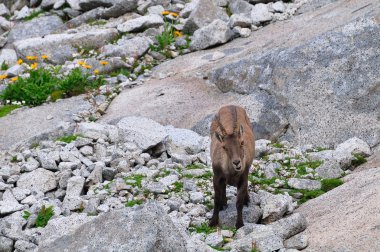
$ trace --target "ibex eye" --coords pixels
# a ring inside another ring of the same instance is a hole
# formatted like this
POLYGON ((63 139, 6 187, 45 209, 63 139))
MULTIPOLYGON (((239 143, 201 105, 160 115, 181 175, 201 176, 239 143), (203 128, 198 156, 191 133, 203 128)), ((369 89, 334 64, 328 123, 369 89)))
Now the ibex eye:
POLYGON ((227 149, 224 145, 223 148, 225 151, 227 149))
POLYGON ((242 141, 241 144, 242 147, 244 145, 244 141, 242 141))

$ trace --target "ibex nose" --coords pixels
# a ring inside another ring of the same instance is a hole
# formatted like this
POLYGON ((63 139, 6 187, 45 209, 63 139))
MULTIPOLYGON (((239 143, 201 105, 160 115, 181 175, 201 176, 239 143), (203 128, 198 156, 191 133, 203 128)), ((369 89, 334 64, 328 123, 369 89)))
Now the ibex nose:
POLYGON ((234 160, 233 163, 236 167, 237 166, 240 164, 240 160, 234 160))

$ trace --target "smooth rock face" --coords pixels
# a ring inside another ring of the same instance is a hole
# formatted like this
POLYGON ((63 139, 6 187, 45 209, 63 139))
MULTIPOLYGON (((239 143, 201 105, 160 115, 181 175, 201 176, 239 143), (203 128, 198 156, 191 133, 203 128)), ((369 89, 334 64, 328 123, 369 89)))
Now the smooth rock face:
POLYGON ((120 130, 121 138, 129 142, 134 142, 138 147, 144 151, 157 145, 162 142, 167 138, 167 134, 165 128, 161 125, 154 121, 153 120, 141 117, 126 117, 118 122, 117 126, 120 130))
MULTIPOLYGON (((231 63, 226 62, 224 66, 218 67, 210 73, 209 80, 224 92, 232 91, 238 93, 262 95, 263 90, 270 93, 271 103, 263 103, 263 99, 258 101, 258 106, 266 108, 266 104, 278 104, 270 110, 272 114, 284 114, 286 118, 293 118, 282 126, 283 131, 280 140, 287 140, 301 144, 310 143, 319 146, 331 146, 355 136, 373 146, 380 142, 380 127, 377 120, 379 97, 378 92, 372 92, 378 87, 377 73, 373 70, 380 67, 375 55, 380 54, 380 49, 374 34, 380 33, 380 28, 374 17, 363 14, 363 18, 359 18, 348 23, 343 26, 314 37, 310 37, 300 43, 286 48, 265 50, 265 53, 256 53, 250 56, 240 58, 231 63), (358 81, 358 73, 361 73, 361 81, 358 81)), ((272 136, 274 132, 269 131, 272 136)))
POLYGON ((288 180, 288 182, 289 186, 295 189, 300 189, 313 190, 317 190, 321 189, 321 183, 320 181, 305 179, 292 178, 288 180))
POLYGON ((159 15, 155 14, 149 14, 151 15, 144 16, 137 18, 129 20, 126 22, 122 24, 118 25, 117 29, 121 32, 137 32, 142 31, 149 28, 155 28, 160 26, 164 24, 163 18, 159 15))
POLYGON ((74 250, 90 250, 103 251, 103 250, 126 251, 186 251, 186 238, 182 236, 173 223, 161 207, 154 203, 150 203, 135 209, 126 209, 118 211, 114 211, 100 216, 89 222, 79 227, 76 231, 69 235, 59 238, 52 242, 40 245, 38 251, 45 251, 54 249, 71 251, 74 250))
POLYGON ((15 41, 29 38, 38 37, 44 36, 52 33, 56 30, 63 25, 63 21, 57 16, 47 16, 43 17, 39 17, 31 20, 31 21, 24 23, 19 23, 15 25, 10 32, 8 36, 8 42, 11 43, 15 41))
POLYGON ((56 188, 58 186, 57 185, 54 173, 51 171, 40 168, 31 172, 22 174, 17 182, 17 186, 22 188, 29 189, 35 189, 43 192, 47 192, 56 188))
POLYGON ((213 1, 200 1, 202 0, 195 2, 195 6, 194 9, 191 13, 183 28, 183 31, 191 34, 193 33, 200 28, 201 28, 211 23, 215 20, 219 19, 224 20, 228 20, 228 17, 226 13, 219 10, 217 6, 214 5, 213 1))
POLYGON ((225 43, 229 41, 232 38, 233 34, 232 30, 229 28, 228 24, 223 21, 218 19, 209 24, 194 32, 192 40, 190 44, 190 50, 200 50, 205 49, 209 47, 225 43))

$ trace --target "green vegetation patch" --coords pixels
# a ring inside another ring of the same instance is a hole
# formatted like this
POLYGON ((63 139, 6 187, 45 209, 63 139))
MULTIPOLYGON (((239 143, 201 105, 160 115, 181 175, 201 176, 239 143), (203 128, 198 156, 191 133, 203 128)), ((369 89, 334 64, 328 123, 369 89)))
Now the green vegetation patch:
POLYGON ((216 232, 216 228, 212 227, 209 227, 208 223, 202 223, 201 225, 197 226, 195 226, 189 227, 189 231, 192 232, 201 233, 205 233, 207 235, 211 233, 216 232))
POLYGON ((1 70, 4 71, 8 70, 9 67, 7 63, 5 62, 7 61, 3 61, 1 65, 1 70))
POLYGON ((143 175, 130 175, 132 176, 128 176, 124 178, 125 181, 127 185, 130 185, 134 187, 138 187, 141 188, 142 186, 142 181, 145 176, 143 175))
POLYGON ((353 154, 353 155, 355 159, 353 161, 352 159, 351 165, 355 167, 356 167, 367 162, 367 159, 363 156, 360 154, 353 154))
POLYGON ((172 185, 174 186, 173 191, 177 193, 181 192, 183 189, 183 182, 179 181, 177 181, 172 185))
POLYGON ((128 207, 132 207, 136 205, 140 205, 144 203, 144 201, 140 199, 135 199, 137 200, 131 200, 127 202, 125 206, 128 207))
POLYGON ((37 226, 35 227, 45 227, 50 219, 54 216, 54 213, 53 206, 49 206, 47 209, 44 204, 38 214, 35 225, 37 226))
POLYGON ((56 141, 62 141, 60 142, 70 143, 76 140, 78 136, 76 135, 67 135, 69 136, 64 136, 56 139, 56 141))
POLYGON ((327 192, 343 184, 344 182, 340 179, 323 179, 321 182, 322 186, 321 189, 326 192, 327 192))
POLYGON ((0 107, 0 118, 5 116, 12 112, 14 110, 21 107, 20 105, 5 105, 0 107))
POLYGON ((186 169, 190 170, 193 169, 202 169, 206 167, 200 164, 192 164, 187 166, 186 165, 186 169))
POLYGON ((273 143, 272 146, 276 148, 282 148, 285 146, 283 144, 279 143, 273 143))
POLYGON ((324 161, 318 160, 316 161, 310 161, 301 163, 296 166, 298 176, 299 175, 303 175, 307 174, 307 172, 306 168, 310 168, 315 169, 320 166, 323 162, 324 161))
POLYGON ((31 215, 31 213, 30 212, 25 210, 22 215, 22 216, 25 220, 29 220, 28 219, 31 215))
POLYGON ((44 10, 34 10, 36 11, 32 11, 30 15, 24 18, 24 21, 29 21, 37 17, 41 14, 45 12, 44 10))

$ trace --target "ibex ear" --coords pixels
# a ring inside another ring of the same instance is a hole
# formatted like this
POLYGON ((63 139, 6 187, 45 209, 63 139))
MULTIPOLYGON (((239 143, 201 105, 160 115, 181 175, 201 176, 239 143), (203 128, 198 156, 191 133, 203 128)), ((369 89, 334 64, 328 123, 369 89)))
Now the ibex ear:
POLYGON ((243 125, 240 125, 239 135, 242 136, 244 132, 244 130, 243 125))
POLYGON ((217 132, 215 132, 215 135, 218 140, 218 141, 223 142, 223 137, 217 132))

